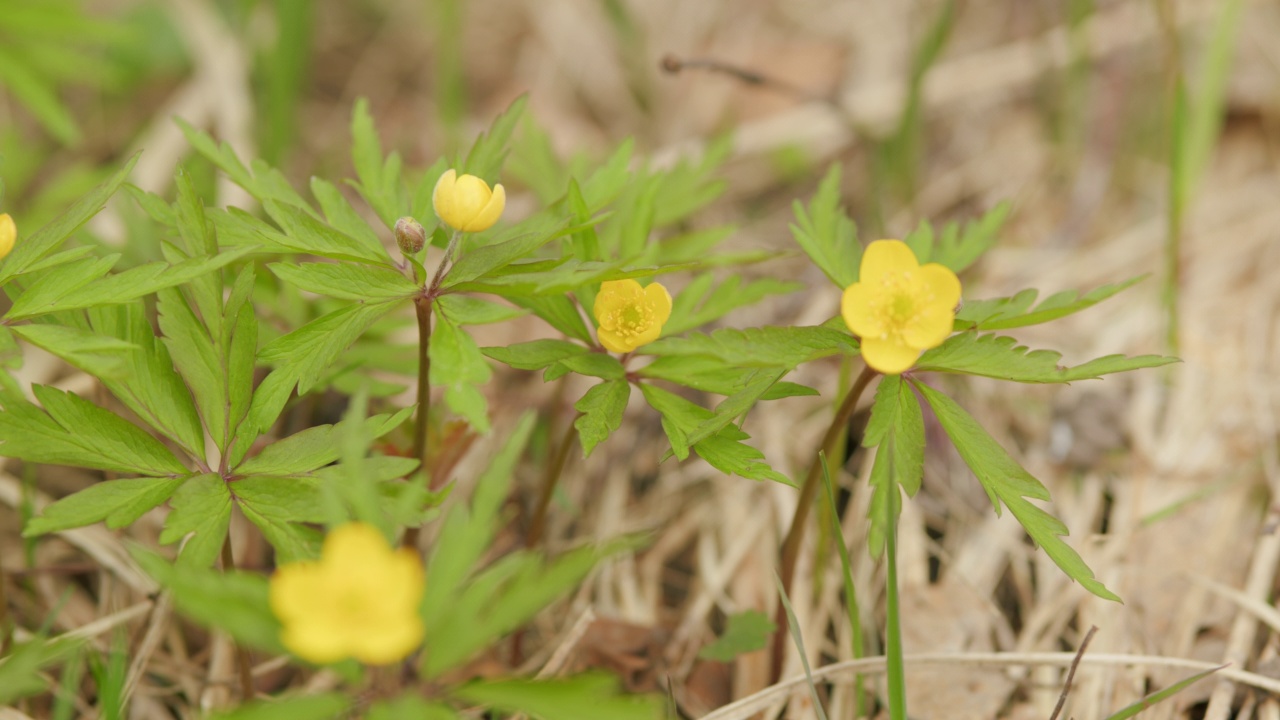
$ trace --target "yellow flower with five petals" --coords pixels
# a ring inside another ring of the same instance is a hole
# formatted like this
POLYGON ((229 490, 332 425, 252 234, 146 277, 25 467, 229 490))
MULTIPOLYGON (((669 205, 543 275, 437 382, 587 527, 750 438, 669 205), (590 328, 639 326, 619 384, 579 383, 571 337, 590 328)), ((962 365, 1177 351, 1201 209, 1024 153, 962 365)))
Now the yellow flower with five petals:
POLYGON ((6 257, 12 250, 15 244, 17 236, 16 224, 12 218, 7 212, 0 215, 0 259, 6 257))
POLYGON ((458 175, 454 169, 449 169, 439 179, 434 187, 432 197, 435 213, 441 221, 457 230, 465 232, 480 232, 494 225, 501 215, 505 206, 505 190, 501 184, 495 184, 492 189, 483 179, 469 174, 458 175))
POLYGON ((282 623, 281 642, 298 657, 321 665, 351 657, 369 664, 391 664, 404 658, 421 644, 425 630, 418 610, 424 591, 424 571, 417 553, 407 548, 393 550, 377 527, 361 523, 347 523, 332 530, 325 539, 319 561, 298 561, 280 566, 269 580, 269 600, 272 611, 282 623))
POLYGON ((842 316, 850 330, 860 338, 862 355, 869 367, 884 374, 899 374, 909 369, 924 350, 940 345, 952 332, 956 310, 961 294, 961 284, 953 271, 938 263, 921 264, 909 246, 899 240, 879 240, 868 245, 862 257, 858 281, 844 289, 841 305, 842 316))
POLYGON ((627 353, 656 340, 661 335, 662 327, 670 317, 672 309, 672 299, 665 287, 655 282, 643 288, 634 278, 603 282, 594 302, 593 312, 598 324, 597 336, 601 344, 612 352, 627 353))

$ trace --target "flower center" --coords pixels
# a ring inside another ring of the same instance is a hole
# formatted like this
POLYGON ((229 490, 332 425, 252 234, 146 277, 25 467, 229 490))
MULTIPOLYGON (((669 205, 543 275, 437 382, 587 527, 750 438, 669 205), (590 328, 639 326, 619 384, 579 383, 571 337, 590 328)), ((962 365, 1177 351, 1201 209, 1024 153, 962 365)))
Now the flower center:
POLYGON ((638 335, 644 332, 652 325, 654 310, 649 302, 643 301, 636 301, 623 306, 612 311, 608 314, 608 328, 619 335, 626 337, 638 335))

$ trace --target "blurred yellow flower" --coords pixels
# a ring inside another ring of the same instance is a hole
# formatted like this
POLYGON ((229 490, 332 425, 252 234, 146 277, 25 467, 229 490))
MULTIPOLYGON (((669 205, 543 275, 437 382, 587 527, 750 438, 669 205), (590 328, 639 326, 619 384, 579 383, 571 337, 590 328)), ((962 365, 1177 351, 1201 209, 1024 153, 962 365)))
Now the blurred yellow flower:
POLYGON ((467 174, 458 176, 454 169, 449 169, 438 180, 433 191, 433 206, 437 217, 447 225, 464 232, 480 232, 494 225, 501 215, 505 206, 505 190, 501 184, 497 184, 491 189, 485 181, 478 177, 467 174))
POLYGON ((955 273, 941 264, 931 263, 921 266, 909 246, 898 240, 873 241, 866 249, 861 260, 859 281, 844 289, 841 306, 842 315, 850 330, 860 338, 862 354, 867 365, 883 374, 899 374, 909 369, 924 350, 940 345, 952 332, 956 308, 961 296, 961 285, 955 273))
POLYGON ((325 539, 320 560, 290 563, 279 567, 271 577, 269 587, 270 606, 283 625, 281 642, 299 657, 321 665, 352 657, 369 664, 389 664, 403 659, 423 642, 424 627, 418 611, 424 590, 424 570, 416 553, 406 548, 393 550, 377 528, 363 523, 349 523, 333 529, 325 539))
POLYGON ((612 352, 626 353, 655 340, 660 336, 663 326, 670 317, 672 309, 672 299, 665 287, 656 282, 644 287, 632 279, 603 282, 594 302, 593 313, 598 323, 598 337, 601 344, 612 352))
POLYGON ((6 257, 12 250, 15 244, 17 235, 16 226, 15 222, 8 213, 0 214, 0 259, 6 257))

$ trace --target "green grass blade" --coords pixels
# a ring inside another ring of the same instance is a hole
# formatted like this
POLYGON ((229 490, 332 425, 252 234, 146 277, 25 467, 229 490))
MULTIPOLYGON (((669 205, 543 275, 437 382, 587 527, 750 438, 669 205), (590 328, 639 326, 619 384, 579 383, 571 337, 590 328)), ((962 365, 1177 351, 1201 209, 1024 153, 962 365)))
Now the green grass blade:
POLYGON ((1194 683, 1226 667, 1226 664, 1196 674, 1184 679, 1165 689, 1151 694, 1110 716, 1105 720, 1125 720, 1132 717, 1179 692, 1194 683))
MULTIPOLYGON (((894 720, 907 720, 904 661, 902 645, 898 585, 896 541, 898 506, 902 499, 895 481, 890 488, 888 501, 885 505, 886 520, 885 545, 887 568, 887 580, 886 599, 887 604, 886 625, 886 665, 888 685, 888 703, 890 718, 894 720)), ((888 451, 891 463, 894 438, 891 434, 876 453, 888 451)), ((891 465, 890 476, 894 477, 895 470, 891 465)))
MULTIPOLYGON (((860 611, 854 584, 849 551, 844 542, 840 530, 841 524, 836 505, 836 499, 825 453, 819 452, 822 465, 824 485, 827 493, 829 513, 835 541, 841 562, 847 613, 851 629, 851 647, 853 658, 860 659, 866 655, 860 620, 860 611)), ((860 717, 866 714, 865 690, 863 682, 863 677, 860 673, 855 675, 854 683, 855 701, 855 714, 860 717)))
POLYGON ((797 619, 782 584, 781 578, 775 574, 775 580, 781 601, 786 614, 790 633, 796 645, 806 677, 808 686, 814 706, 815 713, 820 720, 828 720, 813 680, 811 669, 807 657, 797 619))

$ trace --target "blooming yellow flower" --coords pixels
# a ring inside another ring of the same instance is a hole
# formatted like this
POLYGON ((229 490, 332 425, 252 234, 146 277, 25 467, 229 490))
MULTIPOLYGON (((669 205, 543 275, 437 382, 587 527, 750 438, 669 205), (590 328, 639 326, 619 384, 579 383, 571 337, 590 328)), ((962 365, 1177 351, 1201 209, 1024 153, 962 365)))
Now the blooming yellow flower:
POLYGON ((871 368, 885 374, 899 374, 909 369, 924 350, 940 345, 951 333, 961 292, 961 285, 955 273, 943 265, 932 263, 921 266, 909 246, 899 240, 880 240, 872 243, 866 248, 861 261, 859 281, 844 289, 841 306, 843 318, 852 332, 860 337, 862 356, 871 368))
POLYGON ((672 309, 672 299, 665 287, 656 282, 644 287, 632 279, 603 282, 594 302, 593 313, 598 323, 598 337, 601 344, 612 352, 626 353, 655 340, 660 336, 663 326, 670 317, 672 309))
POLYGON ((432 199, 435 212, 441 221, 457 230, 468 232, 479 232, 489 228, 500 218, 505 206, 505 190, 501 184, 497 184, 491 189, 483 179, 469 174, 458 176, 454 169, 449 169, 439 179, 434 187, 432 199))
POLYGON ((12 250, 15 244, 17 234, 15 222, 8 213, 0 214, 0 259, 6 257, 12 250))
POLYGON ((418 611, 424 590, 424 571, 417 554, 405 547, 394 551, 377 528, 363 523, 349 523, 335 528, 325 539, 319 561, 301 561, 280 566, 270 579, 269 594, 270 606, 283 625, 281 641, 293 654, 321 665, 352 657, 369 664, 388 664, 403 659, 421 643, 425 631, 418 611))

